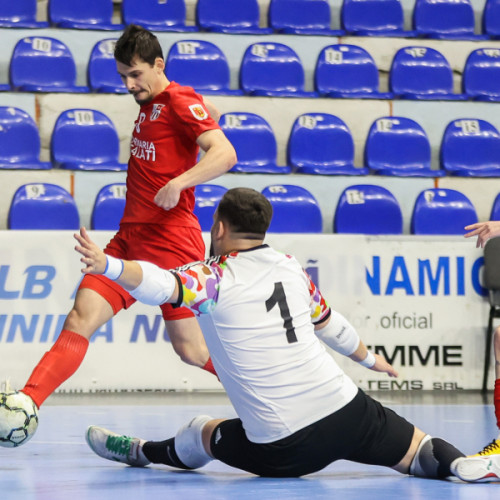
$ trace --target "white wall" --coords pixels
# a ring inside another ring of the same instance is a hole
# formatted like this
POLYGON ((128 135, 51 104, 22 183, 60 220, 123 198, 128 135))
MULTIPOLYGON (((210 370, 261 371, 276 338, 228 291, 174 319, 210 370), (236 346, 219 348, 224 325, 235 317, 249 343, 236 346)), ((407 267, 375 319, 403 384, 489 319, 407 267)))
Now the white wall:
MULTIPOLYGON (((344 314, 357 329, 362 339, 377 352, 387 355, 401 375, 395 381, 366 369, 346 358, 335 355, 340 364, 362 388, 374 390, 401 389, 476 389, 481 388, 488 305, 481 288, 482 252, 472 242, 459 237, 371 237, 344 235, 269 235, 265 240, 279 250, 296 255, 299 261, 319 282, 319 287, 332 308, 344 314)), ((0 231, 0 305, 0 380, 9 375, 14 388, 21 388, 38 360, 56 339, 65 316, 71 307, 81 267, 71 231, 0 231)), ((135 304, 129 310, 121 312, 95 334, 82 366, 60 389, 88 391, 134 389, 221 389, 216 377, 182 363, 175 354, 165 333, 162 319, 158 308, 135 304)), ((104 245, 113 234, 108 232, 91 232, 97 244, 104 245)))

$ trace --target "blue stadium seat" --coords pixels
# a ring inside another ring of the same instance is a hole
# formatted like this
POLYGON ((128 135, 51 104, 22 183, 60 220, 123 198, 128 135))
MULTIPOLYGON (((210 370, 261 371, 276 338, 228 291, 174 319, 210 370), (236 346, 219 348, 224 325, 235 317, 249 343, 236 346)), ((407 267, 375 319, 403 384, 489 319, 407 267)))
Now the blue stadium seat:
POLYGON ((10 207, 8 217, 8 228, 18 230, 48 230, 52 229, 69 230, 79 229, 79 216, 77 206, 71 194, 59 185, 44 183, 32 183, 20 186, 14 194, 10 207))
POLYGON ((467 177, 500 177, 500 134, 492 124, 484 120, 478 119, 463 118, 454 120, 448 124, 442 138, 440 155, 442 168, 452 175, 467 177))
POLYGON ((50 24, 47 22, 40 22, 36 21, 37 9, 37 0, 0 0, 0 27, 13 28, 46 28, 50 24))
POLYGON ((51 141, 51 155, 54 166, 71 170, 108 170, 117 171, 126 170, 127 165, 119 162, 119 139, 114 125, 108 117, 100 111, 89 109, 69 109, 60 114, 54 126, 51 141))
POLYGON ((367 168, 354 168, 354 143, 349 128, 341 119, 331 114, 319 113, 307 113, 298 117, 293 124, 288 143, 288 163, 298 173, 326 175, 361 175, 369 173, 367 168))
POLYGON ((0 169, 49 169, 53 166, 48 162, 42 162, 39 160, 40 148, 40 139, 38 129, 34 121, 29 114, 20 109, 12 107, 0 107, 0 169))
POLYGON ((201 30, 206 31, 235 34, 261 34, 272 33, 272 28, 259 28, 260 10, 258 0, 197 0, 196 9, 197 24, 201 30))
POLYGON ((340 196, 334 215, 334 232, 338 233, 361 234, 402 234, 403 218, 399 203, 391 192, 383 187, 375 185, 354 185, 345 189, 340 196))
POLYGON ((419 36, 441 39, 453 39, 476 40, 488 39, 487 36, 474 34, 475 22, 473 9, 470 0, 416 0, 413 12, 413 28, 419 36))
POLYGON ((91 228, 95 230, 104 230, 117 231, 124 212, 126 195, 126 183, 114 183, 102 187, 96 197, 91 218, 91 228))
POLYGON ((390 71, 390 89, 396 96, 407 99, 434 100, 466 100, 467 96, 453 93, 453 74, 450 64, 442 54, 435 49, 428 47, 411 46, 402 48, 397 51, 393 59, 390 71))
POLYGON ((172 45, 166 58, 166 73, 169 80, 192 87, 198 92, 205 94, 243 95, 243 91, 230 89, 230 69, 226 57, 220 48, 211 42, 200 40, 181 40, 172 45))
POLYGON ((268 232, 275 233, 322 233, 322 214, 318 203, 314 196, 306 189, 302 187, 293 185, 271 185, 263 189, 262 193, 270 202, 273 208, 273 215, 268 232))
POLYGON ((330 36, 341 36, 346 33, 342 30, 333 30, 330 28, 331 22, 331 10, 328 0, 271 0, 268 13, 268 24, 275 32, 287 34, 321 35, 330 36))
POLYGON ((88 92, 88 87, 75 85, 76 79, 76 66, 72 54, 66 45, 59 40, 48 37, 26 37, 19 40, 15 46, 10 62, 10 84, 14 90, 32 92, 88 92))
POLYGON ((240 86, 246 94, 258 96, 293 97, 316 97, 317 93, 304 91, 305 74, 302 64, 298 56, 293 49, 284 44, 271 42, 251 44, 245 51, 240 69, 240 86))
POLYGON ((51 25, 60 28, 71 29, 94 30, 121 30, 125 27, 121 24, 112 24, 113 10, 113 0, 49 0, 48 7, 48 16, 51 25))
POLYGON ((491 214, 490 216, 490 220, 496 220, 496 221, 500 220, 500 192, 496 197, 492 206, 491 214))
POLYGON ((479 220, 475 209, 471 202, 465 195, 458 191, 450 189, 435 188, 422 191, 417 198, 413 210, 411 221, 411 233, 423 235, 464 235, 464 226, 475 223, 479 220))
POLYGON ((359 36, 389 36, 406 37, 415 36, 416 32, 404 30, 404 19, 402 6, 399 0, 343 0, 341 11, 341 16, 342 26, 347 33, 359 36))
POLYGON ((89 60, 87 71, 88 83, 90 88, 93 92, 104 93, 128 93, 127 89, 117 71, 114 55, 114 50, 116 39, 104 39, 96 43, 93 47, 89 60))
POLYGON ((462 77, 463 92, 475 100, 486 101, 500 101, 500 49, 496 48, 482 48, 471 51, 466 61, 462 77))
POLYGON ((209 184, 202 184, 195 187, 195 204, 194 213, 199 221, 202 231, 210 231, 213 223, 213 216, 220 200, 228 188, 219 185, 209 184))
POLYGON ((285 174, 290 173, 291 168, 287 166, 277 166, 277 142, 273 131, 268 122, 260 116, 252 113, 245 113, 233 112, 223 114, 219 123, 226 136, 236 150, 238 160, 230 172, 258 173, 278 173, 285 174))
POLYGON ((320 96, 336 98, 358 98, 389 99, 393 98, 393 93, 379 93, 379 72, 374 60, 364 48, 358 46, 346 44, 334 44, 323 48, 318 57, 315 70, 315 87, 320 96))
POLYGON ((491 38, 495 39, 500 37, 500 0, 486 0, 486 3, 483 9, 482 24, 483 33, 490 36, 491 38))
POLYGON ((444 172, 440 170, 432 170, 431 165, 431 149, 428 137, 423 128, 414 120, 403 117, 388 116, 376 119, 371 126, 365 144, 364 156, 366 166, 376 174, 391 176, 434 177, 442 176, 444 172))
POLYGON ((191 32, 198 31, 197 27, 186 25, 186 6, 184 0, 122 0, 122 19, 125 24, 134 24, 139 25, 149 30, 154 31, 187 32, 191 32))

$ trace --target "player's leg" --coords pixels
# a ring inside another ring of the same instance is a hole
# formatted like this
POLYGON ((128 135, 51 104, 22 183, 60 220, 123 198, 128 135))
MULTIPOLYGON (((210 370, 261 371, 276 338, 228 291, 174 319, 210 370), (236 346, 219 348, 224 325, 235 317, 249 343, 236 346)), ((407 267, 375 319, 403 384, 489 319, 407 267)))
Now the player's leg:
MULTIPOLYGON (((205 253, 205 248, 200 228, 163 225, 139 225, 130 229, 131 240, 127 258, 152 262, 164 269, 173 269, 191 262, 204 259, 205 253)), ((209 354, 201 329, 193 313, 185 307, 175 308, 170 304, 163 304, 161 308, 166 328, 174 350, 181 360, 191 365, 196 366, 216 375, 209 354)))
POLYGON ((145 456, 151 463, 162 464, 183 469, 196 469, 205 465, 214 459, 212 452, 211 454, 210 446, 212 435, 217 426, 225 420, 221 419, 214 419, 210 416, 202 415, 196 417, 179 429, 174 437, 164 441, 159 442, 149 441, 144 444, 142 450, 145 456))
MULTIPOLYGON (((240 419, 223 420, 202 415, 195 418, 179 430, 175 437, 162 441, 146 441, 116 434, 108 430, 94 426, 89 427, 86 436, 87 443, 96 454, 106 459, 134 466, 144 466, 150 463, 162 464, 181 469, 195 469, 203 466, 215 458, 231 466, 262 476, 295 476, 299 474, 287 473, 288 469, 283 463, 289 461, 289 448, 280 446, 270 448, 248 441, 240 419), (283 460, 276 460, 276 455, 281 456, 283 460)), ((308 453, 304 460, 311 458, 308 453)), ((296 462, 292 457, 291 463, 296 462)))
POLYGON ((22 392, 30 396, 39 408, 48 396, 54 392, 57 387, 71 376, 78 369, 86 354, 90 338, 95 331, 109 320, 122 308, 130 305, 135 301, 124 289, 104 278, 87 275, 82 281, 76 295, 74 305, 66 319, 59 337, 52 347, 42 358, 31 374, 22 392))
POLYGON ((467 457, 450 443, 440 438, 436 438, 424 433, 419 429, 415 428, 413 439, 407 453, 400 463, 392 468, 400 472, 422 477, 443 479, 447 477, 454 476, 468 482, 479 482, 500 481, 500 455, 493 455, 489 457, 467 457))
POLYGON ((165 325, 174 350, 176 353, 185 363, 203 368, 206 364, 210 356, 200 327, 195 317, 192 316, 172 321, 165 321, 165 325))
MULTIPOLYGON (((400 473, 432 478, 444 478, 453 475, 450 469, 453 462, 465 455, 442 439, 429 436, 392 410, 383 406, 377 401, 360 391, 353 403, 358 399, 358 406, 351 405, 351 421, 357 412, 359 432, 354 437, 353 450, 345 458, 357 462, 374 465, 380 465, 392 468, 400 473), (366 436, 372 437, 367 440, 366 436)), ((351 426, 350 421, 346 420, 343 425, 348 430, 351 426)))
POLYGON ((493 335, 493 342, 495 362, 495 378, 493 400, 498 434, 497 438, 492 440, 492 442, 485 446, 483 449, 473 456, 486 456, 496 454, 500 454, 500 327, 497 327, 493 335))
POLYGON ((455 460, 465 456, 462 452, 446 441, 440 438, 434 438, 415 427, 413 438, 408 451, 401 461, 393 468, 402 473, 408 473, 415 476, 433 478, 445 478, 454 475, 450 469, 455 460))
POLYGON ((203 415, 195 418, 185 425, 177 432, 175 437, 162 441, 146 441, 142 439, 119 435, 111 431, 95 426, 89 427, 86 434, 87 443, 96 454, 109 460, 121 462, 133 466, 145 466, 150 463, 161 464, 182 469, 195 469, 201 467, 211 461, 213 457, 210 451, 210 444, 213 431, 223 420, 203 415))
POLYGON ((216 375, 210 356, 200 325, 192 312, 186 308, 173 308, 171 304, 165 304, 161 306, 166 328, 174 350, 181 360, 191 365, 196 366, 216 375))

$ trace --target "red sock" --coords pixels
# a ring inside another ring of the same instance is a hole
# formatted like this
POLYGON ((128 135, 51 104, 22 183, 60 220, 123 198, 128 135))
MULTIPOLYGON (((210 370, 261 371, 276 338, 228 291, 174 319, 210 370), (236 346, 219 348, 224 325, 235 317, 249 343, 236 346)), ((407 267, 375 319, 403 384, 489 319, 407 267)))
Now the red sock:
POLYGON ((203 369, 214 375, 218 378, 217 372, 215 371, 211 358, 209 358, 205 365, 201 368, 203 369))
POLYGON ((497 421, 497 426, 499 430, 500 428, 500 379, 496 379, 495 381, 494 394, 494 403, 495 413, 497 421))
POLYGON ((52 347, 42 358, 33 371, 22 392, 30 396, 39 408, 49 395, 54 392, 56 388, 71 376, 78 368, 82 362, 88 348, 89 342, 86 338, 76 333, 64 329, 55 343, 52 347))

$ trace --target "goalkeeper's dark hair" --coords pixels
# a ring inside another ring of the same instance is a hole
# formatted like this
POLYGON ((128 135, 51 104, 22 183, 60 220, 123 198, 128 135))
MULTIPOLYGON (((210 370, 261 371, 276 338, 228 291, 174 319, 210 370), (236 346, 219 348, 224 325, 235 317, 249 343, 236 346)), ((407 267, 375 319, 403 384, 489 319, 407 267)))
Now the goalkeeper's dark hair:
POLYGON ((129 24, 115 44, 114 56, 116 60, 128 66, 132 66, 132 60, 136 57, 153 66, 157 57, 163 59, 163 55, 161 46, 156 36, 151 32, 137 25, 129 24))
POLYGON ((273 211, 271 204, 266 197, 257 191, 250 188, 234 188, 228 190, 222 198, 218 206, 217 213, 218 218, 228 223, 232 231, 236 233, 243 233, 264 236, 271 222, 273 211))

